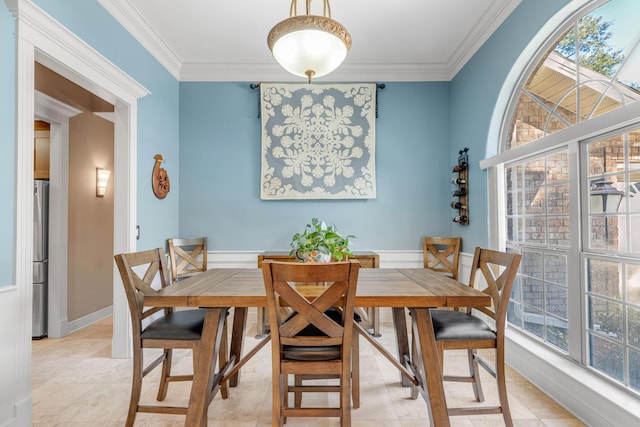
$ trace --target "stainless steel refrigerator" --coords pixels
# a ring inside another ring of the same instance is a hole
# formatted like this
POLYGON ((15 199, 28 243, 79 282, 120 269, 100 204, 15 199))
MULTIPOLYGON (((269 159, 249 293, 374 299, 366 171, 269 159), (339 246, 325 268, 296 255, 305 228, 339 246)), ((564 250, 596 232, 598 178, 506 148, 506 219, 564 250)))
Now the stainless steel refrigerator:
POLYGON ((33 289, 32 338, 41 338, 47 335, 48 299, 48 228, 49 206, 49 182, 44 180, 34 180, 34 205, 33 228, 33 289))

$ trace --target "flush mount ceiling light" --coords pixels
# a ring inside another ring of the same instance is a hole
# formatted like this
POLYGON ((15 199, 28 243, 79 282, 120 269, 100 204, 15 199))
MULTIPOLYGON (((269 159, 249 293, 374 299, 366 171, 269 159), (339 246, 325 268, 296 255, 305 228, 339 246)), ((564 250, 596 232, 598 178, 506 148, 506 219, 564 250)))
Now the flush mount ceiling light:
POLYGON ((297 0, 292 0, 290 10, 290 17, 276 24, 268 34, 268 46, 277 62, 285 69, 295 75, 308 78, 308 82, 311 83, 311 79, 323 76, 335 70, 344 60, 351 46, 351 36, 341 24, 331 18, 331 13, 328 0, 323 0, 323 16, 311 15, 311 0, 306 0, 306 15, 297 15, 297 0))

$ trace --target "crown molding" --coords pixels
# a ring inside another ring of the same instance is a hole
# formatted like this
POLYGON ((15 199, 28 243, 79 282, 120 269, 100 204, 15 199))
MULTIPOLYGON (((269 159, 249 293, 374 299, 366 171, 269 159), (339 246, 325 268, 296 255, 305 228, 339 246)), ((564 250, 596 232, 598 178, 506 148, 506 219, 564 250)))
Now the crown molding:
MULTIPOLYGON (((314 80, 314 82, 392 81, 396 82, 409 81, 449 81, 453 76, 447 71, 446 66, 435 66, 428 64, 344 64, 329 75, 314 80)), ((262 82, 273 81, 283 82, 296 81, 306 81, 306 78, 298 78, 287 72, 277 64, 214 64, 208 63, 204 64, 184 63, 179 76, 180 81, 204 82, 225 81, 258 81, 262 82)))
POLYGON ((515 10, 522 0, 505 0, 500 4, 495 2, 491 3, 491 6, 477 23, 473 30, 470 32, 453 54, 447 64, 447 73, 451 81, 455 76, 507 18, 515 10))
POLYGON ((179 80, 180 71, 182 63, 180 58, 158 34, 133 5, 129 0, 98 0, 99 4, 110 14, 171 74, 179 80))

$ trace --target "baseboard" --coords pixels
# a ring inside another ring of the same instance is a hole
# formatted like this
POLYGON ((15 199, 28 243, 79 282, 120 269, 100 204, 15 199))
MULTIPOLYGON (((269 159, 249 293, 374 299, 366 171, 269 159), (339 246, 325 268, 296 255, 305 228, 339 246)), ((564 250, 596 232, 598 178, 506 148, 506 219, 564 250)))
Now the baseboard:
POLYGON ((64 336, 97 322, 112 315, 113 311, 113 306, 109 306, 100 310, 77 319, 70 322, 62 322, 61 326, 61 330, 64 336))

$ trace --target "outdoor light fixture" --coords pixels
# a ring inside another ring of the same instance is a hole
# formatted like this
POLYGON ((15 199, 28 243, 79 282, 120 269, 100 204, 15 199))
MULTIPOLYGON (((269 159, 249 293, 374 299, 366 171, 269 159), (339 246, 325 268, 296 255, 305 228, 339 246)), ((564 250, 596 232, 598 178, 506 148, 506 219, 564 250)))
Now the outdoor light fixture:
POLYGON ((590 205, 592 213, 613 213, 617 212, 620 204, 624 195, 624 193, 613 186, 611 182, 601 181, 596 181, 591 184, 590 193, 590 205))
POLYGON ((328 0, 323 0, 323 16, 311 14, 311 0, 306 0, 306 15, 297 15, 297 0, 292 0, 290 8, 290 17, 276 24, 269 33, 267 40, 269 48, 277 62, 290 73, 302 77, 307 77, 310 84, 312 78, 321 77, 334 71, 344 60, 351 46, 351 37, 345 28, 339 23, 331 18, 331 13, 328 0))
POLYGON ((107 185, 111 172, 111 171, 100 168, 96 168, 96 197, 104 197, 106 191, 107 185))

